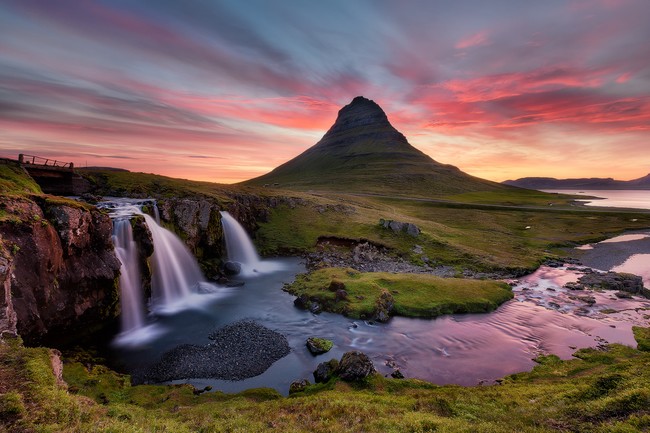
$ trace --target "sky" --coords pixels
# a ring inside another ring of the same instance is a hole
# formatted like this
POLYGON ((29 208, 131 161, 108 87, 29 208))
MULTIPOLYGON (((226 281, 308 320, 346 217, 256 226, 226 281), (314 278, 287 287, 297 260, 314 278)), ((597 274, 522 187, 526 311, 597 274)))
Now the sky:
POLYGON ((21 153, 74 162, 76 166, 109 166, 176 177, 224 183, 237 182, 263 174, 314 145, 334 122, 339 109, 360 94, 377 102, 410 143, 440 163, 453 164, 469 174, 497 181, 528 176, 638 178, 650 173, 650 1, 646 0, 404 0, 191 0, 0 0, 0 156, 16 158, 21 153))

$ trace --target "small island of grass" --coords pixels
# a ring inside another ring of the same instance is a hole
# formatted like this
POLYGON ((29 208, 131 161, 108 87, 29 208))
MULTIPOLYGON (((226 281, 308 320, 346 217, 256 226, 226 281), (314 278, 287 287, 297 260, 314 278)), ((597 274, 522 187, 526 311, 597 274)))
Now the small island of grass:
POLYGON ((391 316, 431 318, 446 314, 465 313, 479 313, 493 311, 500 305, 513 297, 510 285, 500 281, 453 278, 443 278, 426 274, 396 274, 381 272, 363 273, 347 268, 325 268, 307 274, 299 275, 295 282, 285 287, 286 291, 297 296, 296 305, 308 308, 343 314, 349 317, 385 321, 391 316))

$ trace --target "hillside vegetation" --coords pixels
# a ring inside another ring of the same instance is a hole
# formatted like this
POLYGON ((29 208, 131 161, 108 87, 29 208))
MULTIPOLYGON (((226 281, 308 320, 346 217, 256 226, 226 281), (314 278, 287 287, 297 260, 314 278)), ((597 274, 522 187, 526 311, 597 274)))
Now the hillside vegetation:
POLYGON ((237 394, 209 393, 197 394, 191 386, 129 386, 129 378, 92 363, 71 361, 65 364, 63 376, 68 385, 57 381, 52 368, 52 352, 43 348, 24 348, 18 339, 0 340, 0 432, 236 432, 488 432, 492 433, 511 432, 641 432, 650 430, 650 353, 618 345, 610 345, 600 350, 584 348, 575 353, 576 359, 563 362, 553 355, 537 358, 539 365, 530 372, 508 376, 498 385, 472 387, 440 386, 412 379, 387 379, 377 375, 358 383, 347 383, 334 378, 327 383, 312 386, 287 398, 270 389, 253 389, 237 394))

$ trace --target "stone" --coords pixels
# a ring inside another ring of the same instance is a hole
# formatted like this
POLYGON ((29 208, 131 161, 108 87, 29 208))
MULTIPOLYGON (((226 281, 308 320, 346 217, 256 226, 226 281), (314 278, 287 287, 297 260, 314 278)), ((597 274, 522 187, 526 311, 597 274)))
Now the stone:
POLYGON ((313 373, 315 383, 325 383, 329 381, 333 376, 338 367, 339 363, 337 359, 332 359, 328 361, 318 364, 317 368, 313 373))
POLYGON ((336 291, 335 296, 335 302, 344 301, 348 299, 348 294, 346 290, 340 289, 336 291))
POLYGON ((329 351, 333 346, 333 342, 329 340, 321 338, 313 337, 309 337, 306 341, 306 345, 308 349, 313 355, 317 355, 325 353, 329 351))
POLYGON ((361 380, 377 372, 370 358, 364 353, 357 351, 351 351, 345 353, 341 359, 337 368, 336 373, 342 379, 346 381, 354 381, 361 380))
POLYGON ((328 288, 329 291, 336 292, 339 290, 341 290, 345 289, 345 285, 342 281, 338 280, 332 280, 329 285, 328 288))
POLYGON ((397 221, 380 219, 380 225, 386 228, 391 230, 396 233, 404 232, 411 236, 415 237, 419 236, 420 232, 421 232, 418 226, 415 225, 415 224, 397 221))
POLYGON ((404 379, 404 376, 399 369, 397 369, 391 373, 391 377, 395 378, 396 379, 404 379))
POLYGON ((231 261, 226 261, 223 266, 223 270, 224 274, 229 275, 227 276, 238 275, 241 271, 241 264, 237 262, 231 261))
POLYGON ((290 384, 289 394, 291 394, 299 392, 304 391, 305 388, 311 385, 311 383, 306 379, 300 379, 302 380, 295 381, 290 384))
POLYGON ((578 279, 580 283, 593 289, 612 290, 626 292, 633 294, 637 294, 645 297, 650 298, 650 290, 644 288, 643 281, 641 277, 633 274, 612 272, 611 271, 606 273, 594 272, 583 275, 578 279))
POLYGON ((376 305, 375 310, 373 315, 373 319, 380 322, 387 322, 390 318, 390 316, 394 309, 394 299, 391 293, 387 290, 383 290, 378 299, 376 305))

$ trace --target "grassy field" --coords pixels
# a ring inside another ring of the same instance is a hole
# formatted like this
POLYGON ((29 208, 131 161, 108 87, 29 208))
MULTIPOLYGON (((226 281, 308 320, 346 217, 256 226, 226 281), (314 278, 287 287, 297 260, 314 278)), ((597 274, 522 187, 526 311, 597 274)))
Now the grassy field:
MULTIPOLYGON (((261 224, 254 240, 262 253, 269 255, 291 251, 310 251, 316 248, 318 237, 331 236, 357 240, 365 239, 392 249, 395 253, 416 263, 421 262, 421 257, 412 252, 417 245, 421 247, 425 255, 439 264, 480 271, 507 270, 523 273, 534 269, 546 258, 559 253, 558 248, 601 240, 625 230, 650 227, 650 213, 602 210, 571 206, 569 197, 555 197, 556 206, 548 206, 545 195, 532 194, 527 205, 495 206, 476 203, 442 202, 400 198, 323 194, 310 196, 316 204, 291 208, 284 206, 271 209, 269 221, 261 224), (423 232, 416 238, 382 228, 379 224, 380 218, 413 223, 423 232), (336 204, 345 206, 337 209, 336 204)), ((500 193, 497 201, 508 202, 508 197, 500 193)), ((510 201, 522 201, 521 196, 517 193, 510 201)), ((488 199, 497 200, 494 195, 488 195, 488 199)))
POLYGON ((496 309, 499 305, 513 297, 512 292, 506 283, 489 280, 475 280, 456 278, 442 278, 424 274, 360 273, 351 269, 328 268, 297 276, 295 282, 284 289, 297 296, 306 295, 310 300, 315 300, 327 311, 344 314, 354 318, 372 318, 389 302, 393 305, 389 314, 400 316, 433 318, 444 314, 489 312, 496 309), (336 289, 343 289, 348 293, 345 299, 336 298, 336 289))
POLYGON ((26 348, 17 340, 0 341, 0 432, 267 432, 521 432, 642 432, 650 429, 650 353, 612 344, 602 350, 588 349, 578 350, 576 360, 562 361, 553 355, 537 358, 539 365, 530 372, 507 376, 500 385, 471 387, 439 386, 416 380, 387 379, 377 375, 359 383, 348 384, 335 378, 324 384, 314 385, 287 398, 270 389, 255 389, 236 394, 211 393, 195 394, 191 386, 130 386, 128 377, 117 374, 101 366, 76 362, 65 363, 63 376, 68 386, 58 384, 52 370, 49 350, 42 348, 26 348))

